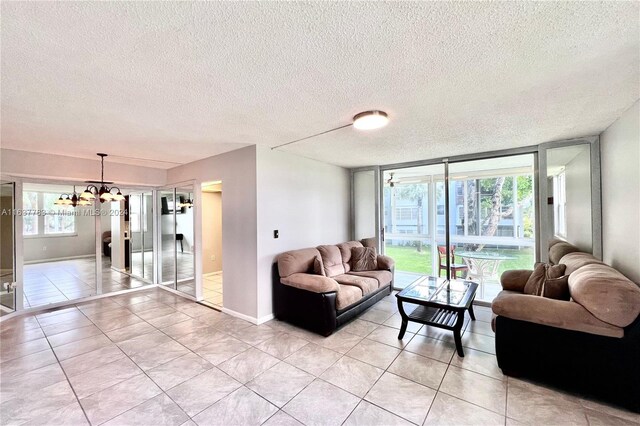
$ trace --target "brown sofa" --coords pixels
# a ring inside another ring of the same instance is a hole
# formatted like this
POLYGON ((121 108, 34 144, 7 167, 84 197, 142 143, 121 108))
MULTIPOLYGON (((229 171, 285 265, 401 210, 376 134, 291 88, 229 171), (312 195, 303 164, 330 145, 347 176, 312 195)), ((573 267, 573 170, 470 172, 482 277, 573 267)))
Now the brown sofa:
POLYGON ((523 293, 524 286, 532 271, 521 270, 507 271, 501 277, 502 291, 493 302, 492 309, 495 315, 493 324, 496 335, 496 352, 498 364, 505 374, 530 378, 583 394, 592 395, 640 412, 640 287, 613 268, 566 242, 553 241, 549 249, 549 263, 566 265, 569 286, 570 300, 557 300, 523 293))
MULTIPOLYGON (((377 256, 377 269, 356 272, 352 270, 351 257, 353 247, 364 247, 361 241, 350 241, 335 245, 325 245, 286 252, 278 256, 274 279, 274 310, 276 318, 324 335, 329 335, 338 327, 356 316, 390 293, 392 289, 394 261, 386 256, 377 256)), ((371 240, 362 240, 365 244, 370 245, 371 240)))

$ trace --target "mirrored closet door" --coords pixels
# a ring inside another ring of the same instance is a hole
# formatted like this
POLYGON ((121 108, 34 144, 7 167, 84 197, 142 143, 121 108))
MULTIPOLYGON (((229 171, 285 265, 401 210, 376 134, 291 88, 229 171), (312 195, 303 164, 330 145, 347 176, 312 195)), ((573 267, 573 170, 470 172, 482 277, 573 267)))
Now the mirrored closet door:
POLYGON ((158 191, 158 199, 160 215, 160 223, 159 238, 161 250, 158 257, 160 264, 160 283, 195 297, 195 260, 193 186, 186 187, 166 189, 158 191))

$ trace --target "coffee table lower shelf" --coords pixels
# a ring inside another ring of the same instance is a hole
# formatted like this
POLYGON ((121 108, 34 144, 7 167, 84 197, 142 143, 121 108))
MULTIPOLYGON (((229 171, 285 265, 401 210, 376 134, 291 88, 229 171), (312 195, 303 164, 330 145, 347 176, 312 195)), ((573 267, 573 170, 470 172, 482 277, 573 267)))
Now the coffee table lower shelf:
MULTIPOLYGON (((398 339, 402 339, 407 329, 408 321, 416 322, 421 324, 453 331, 457 352, 459 356, 464 357, 464 353, 461 341, 461 332, 464 321, 464 316, 466 309, 453 309, 441 307, 422 306, 418 306, 415 310, 408 314, 404 311, 401 300, 398 300, 399 311, 402 318, 402 323, 398 339)), ((468 309, 471 319, 475 320, 472 304, 468 309)))

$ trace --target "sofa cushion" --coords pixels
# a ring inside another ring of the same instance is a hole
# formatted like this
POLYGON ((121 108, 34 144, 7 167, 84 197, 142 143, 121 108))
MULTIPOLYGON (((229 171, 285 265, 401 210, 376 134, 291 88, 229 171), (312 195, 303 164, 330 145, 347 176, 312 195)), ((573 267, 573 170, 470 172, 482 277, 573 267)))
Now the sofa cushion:
POLYGON ((322 260, 326 277, 327 276, 330 277, 346 273, 339 248, 334 245, 322 245, 317 247, 317 251, 320 253, 322 260))
POLYGON ((278 269, 280 277, 286 277, 296 273, 302 273, 313 272, 314 268, 314 259, 320 255, 318 250, 314 248, 307 248, 305 249, 296 250, 285 252, 278 256, 278 269))
POLYGON ((378 266, 377 263, 377 256, 376 252, 374 248, 366 247, 352 247, 351 265, 351 269, 356 272, 376 270, 378 266))
POLYGON ((508 291, 501 291, 492 303, 492 309, 495 314, 517 320, 531 322, 543 325, 582 332, 618 338, 624 337, 624 330, 620 328, 598 319, 578 303, 551 299, 508 291))
POLYGON ((550 265, 543 263, 536 263, 533 271, 527 280, 523 290, 524 294, 537 295, 542 295, 545 282, 548 279, 555 279, 563 276, 565 269, 565 265, 550 265))
POLYGON ((581 251, 578 248, 566 242, 559 242, 550 247, 549 252, 549 262, 554 265, 560 263, 560 259, 569 253, 581 251))
POLYGON ((584 266, 572 273, 569 278, 569 286, 571 297, 597 318, 605 322, 621 327, 625 327, 632 323, 640 314, 640 288, 618 271, 606 265, 593 264, 584 266))
POLYGON ((336 310, 341 310, 359 301, 363 296, 361 289, 359 287, 351 285, 346 285, 338 284, 338 289, 336 297, 336 310))
POLYGON ((597 259, 589 253, 581 252, 573 252, 568 254, 567 254, 561 258, 559 263, 566 265, 565 275, 569 275, 578 269, 586 265, 591 264, 604 264, 603 262, 597 259))
POLYGON ((369 294, 377 290, 379 285, 378 281, 374 278, 353 275, 351 274, 341 274, 332 278, 339 284, 344 285, 350 285, 355 286, 361 289, 363 295, 369 294))
POLYGON ((338 290, 338 285, 336 281, 327 277, 305 273, 295 273, 281 279, 281 283, 294 287, 317 293, 324 293, 338 290))
POLYGON ((349 241, 337 245, 340 252, 342 258, 342 262, 345 270, 345 273, 350 271, 351 265, 352 249, 355 247, 362 247, 362 244, 358 241, 349 241))
POLYGON ((348 274, 364 277, 375 278, 378 283, 378 288, 388 285, 393 280, 393 276, 391 272, 387 270, 377 270, 373 271, 368 271, 356 272, 352 271, 348 274))

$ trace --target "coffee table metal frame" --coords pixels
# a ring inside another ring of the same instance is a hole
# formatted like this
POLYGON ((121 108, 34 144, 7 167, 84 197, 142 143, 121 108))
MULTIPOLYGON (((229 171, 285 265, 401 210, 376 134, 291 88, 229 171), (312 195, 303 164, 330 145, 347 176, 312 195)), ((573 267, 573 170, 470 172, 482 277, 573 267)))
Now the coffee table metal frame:
POLYGON ((473 303, 478 286, 476 282, 465 281, 469 286, 462 299, 458 304, 450 304, 431 300, 441 291, 446 291, 447 281, 445 280, 436 292, 428 299, 417 297, 412 297, 406 295, 413 287, 421 283, 424 280, 418 280, 396 294, 399 312, 402 318, 401 328, 397 339, 403 339, 409 321, 417 322, 422 324, 453 331, 457 352, 460 357, 464 357, 464 353, 461 341, 461 332, 464 321, 464 314, 468 309, 471 319, 475 321, 475 315, 473 311, 473 303), (414 311, 408 314, 404 311, 403 302, 419 305, 414 311))

